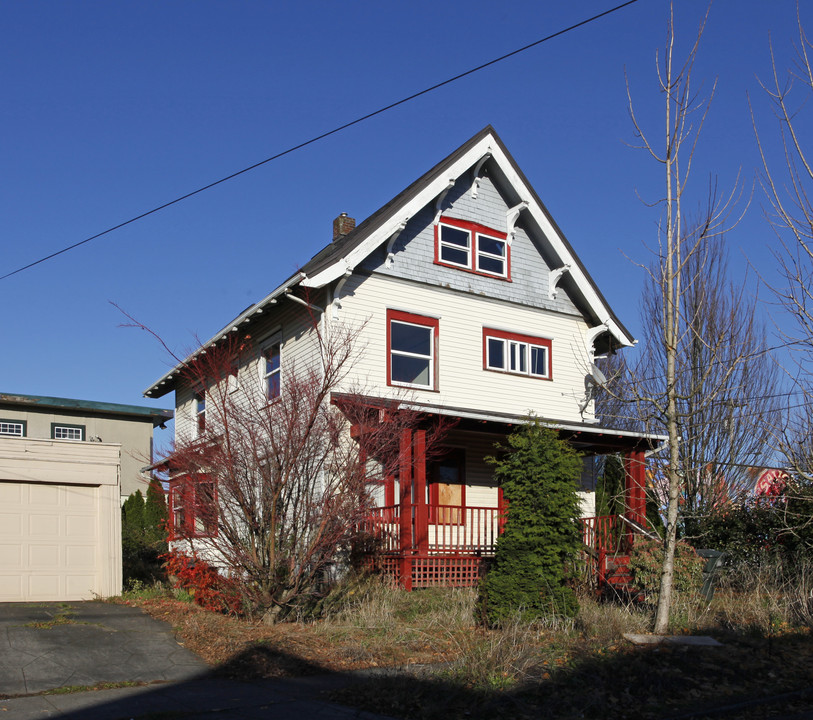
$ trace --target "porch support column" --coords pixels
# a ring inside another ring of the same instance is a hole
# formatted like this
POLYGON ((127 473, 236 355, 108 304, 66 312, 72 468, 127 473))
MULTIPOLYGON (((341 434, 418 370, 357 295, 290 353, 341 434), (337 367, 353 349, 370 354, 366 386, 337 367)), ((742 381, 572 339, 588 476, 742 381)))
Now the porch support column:
MULTIPOLYGON (((625 485, 625 497, 626 515, 628 519, 644 527, 646 523, 645 488, 645 453, 640 450, 627 450, 624 455, 625 485)), ((628 543, 632 545, 634 532, 630 528, 627 533, 628 543)))
POLYGON ((412 429, 405 429, 401 432, 399 458, 400 527, 401 582, 406 590, 412 590, 412 561, 411 557, 413 548, 412 525, 412 497, 413 489, 412 466, 412 429))
POLYGON ((427 554, 429 550, 428 525, 428 514, 426 484, 426 431, 422 429, 417 429, 414 435, 413 448, 414 452, 413 457, 415 500, 415 512, 416 546, 420 554, 427 554))

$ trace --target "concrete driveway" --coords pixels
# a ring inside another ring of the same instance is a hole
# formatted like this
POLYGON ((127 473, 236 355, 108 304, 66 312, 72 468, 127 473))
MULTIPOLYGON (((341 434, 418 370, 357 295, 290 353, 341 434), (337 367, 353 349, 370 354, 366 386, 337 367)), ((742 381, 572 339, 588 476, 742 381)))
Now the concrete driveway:
POLYGON ((57 718, 64 720, 130 720, 164 718, 179 720, 258 720, 272 717, 276 720, 328 719, 389 720, 381 716, 336 705, 319 699, 323 693, 359 679, 333 674, 302 678, 244 682, 226 679, 176 642, 168 624, 153 619, 136 608, 99 602, 71 602, 67 603, 0 603, 0 716, 22 720, 57 718), (132 681, 147 685, 88 691, 82 689, 104 683, 117 683, 132 681), (46 691, 73 686, 77 692, 38 694, 46 691))
POLYGON ((31 694, 66 686, 92 686, 100 683, 129 681, 144 682, 183 680, 205 672, 209 667, 201 660, 176 642, 168 625, 153 619, 136 608, 99 602, 67 602, 63 603, 0 603, 0 694, 13 695, 31 694))

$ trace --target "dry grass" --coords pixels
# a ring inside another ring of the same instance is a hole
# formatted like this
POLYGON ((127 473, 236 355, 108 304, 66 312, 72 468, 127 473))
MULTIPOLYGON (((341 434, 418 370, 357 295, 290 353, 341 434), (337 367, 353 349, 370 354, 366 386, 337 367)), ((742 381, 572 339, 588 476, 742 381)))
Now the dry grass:
POLYGON ((749 588, 740 577, 718 592, 710 606, 692 595, 676 598, 672 629, 673 633, 711 634, 725 644, 723 648, 635 647, 623 640, 623 633, 647 631, 651 625, 651 609, 633 604, 624 605, 600 602, 590 595, 580 597, 581 611, 575 620, 534 624, 510 623, 500 630, 485 630, 475 625, 476 593, 471 590, 440 589, 407 593, 372 581, 352 581, 328 599, 324 606, 325 618, 317 622, 262 625, 210 613, 172 597, 129 598, 153 615, 171 622, 182 643, 230 677, 272 677, 375 667, 427 666, 419 673, 387 675, 345 690, 333 699, 394 717, 433 719, 523 717, 667 717, 693 707, 782 692, 813 685, 813 644, 809 632, 810 574, 777 588, 767 576, 748 578, 749 588))

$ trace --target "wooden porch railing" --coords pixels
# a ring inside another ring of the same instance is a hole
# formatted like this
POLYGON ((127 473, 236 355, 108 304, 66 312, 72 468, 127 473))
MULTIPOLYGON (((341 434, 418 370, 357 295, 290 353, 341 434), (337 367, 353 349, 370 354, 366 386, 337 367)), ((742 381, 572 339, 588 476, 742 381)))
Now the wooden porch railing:
POLYGON ((479 555, 493 555, 500 530, 500 509, 492 507, 460 507, 440 505, 436 506, 429 505, 429 550, 436 552, 449 552, 479 555))
POLYGON ((582 540, 585 546, 597 552, 612 553, 620 552, 624 541, 622 524, 618 515, 586 517, 580 519, 582 530, 582 540))
MULTIPOLYGON (((502 520, 499 507, 465 507, 429 504, 426 509, 428 514, 426 548, 413 547, 409 550, 424 550, 429 553, 450 553, 480 556, 493 555, 497 538, 502 530, 502 520)), ((399 505, 372 508, 361 529, 372 537, 385 554, 402 551, 400 536, 401 530, 399 505)))
POLYGON ((387 553, 399 552, 400 548, 400 505, 372 508, 367 519, 361 525, 361 531, 370 536, 376 544, 380 551, 387 553))

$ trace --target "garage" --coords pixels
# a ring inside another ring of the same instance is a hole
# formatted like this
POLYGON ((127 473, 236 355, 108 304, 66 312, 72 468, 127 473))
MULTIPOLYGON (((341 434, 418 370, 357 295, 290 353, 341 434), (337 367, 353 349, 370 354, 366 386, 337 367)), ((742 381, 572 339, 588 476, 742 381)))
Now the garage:
POLYGON ((119 445, 31 439, 0 440, 0 602, 78 600, 120 593, 121 583, 121 558, 119 492, 119 445))

